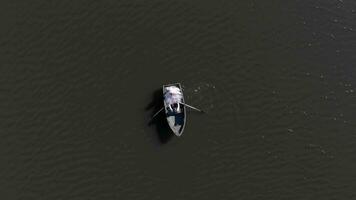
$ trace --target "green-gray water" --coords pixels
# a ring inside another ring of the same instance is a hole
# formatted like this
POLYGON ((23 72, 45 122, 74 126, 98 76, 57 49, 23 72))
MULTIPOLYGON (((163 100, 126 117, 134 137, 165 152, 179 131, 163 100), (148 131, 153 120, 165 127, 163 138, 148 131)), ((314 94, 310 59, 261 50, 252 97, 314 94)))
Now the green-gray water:
POLYGON ((265 199, 309 199, 314 200, 339 199, 356 199, 356 95, 356 3, 350 0, 286 1, 117 1, 19 1, 1 1, 0 9, 0 199, 46 199, 50 200, 89 199, 265 199), (207 115, 189 111, 186 128, 182 138, 174 137, 166 128, 162 116, 149 125, 150 116, 160 107, 160 89, 162 85, 179 81, 184 85, 186 102, 205 110, 207 115))

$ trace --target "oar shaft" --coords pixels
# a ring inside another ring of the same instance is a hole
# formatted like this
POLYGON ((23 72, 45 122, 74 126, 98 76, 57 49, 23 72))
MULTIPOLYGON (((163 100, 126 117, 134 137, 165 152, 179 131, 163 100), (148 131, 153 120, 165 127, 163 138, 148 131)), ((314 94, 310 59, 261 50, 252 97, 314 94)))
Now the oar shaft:
POLYGON ((191 108, 200 112, 205 112, 199 109, 184 103, 179 103, 187 107, 191 108))
POLYGON ((158 112, 153 115, 151 119, 152 119, 158 115, 164 108, 163 106, 158 112))

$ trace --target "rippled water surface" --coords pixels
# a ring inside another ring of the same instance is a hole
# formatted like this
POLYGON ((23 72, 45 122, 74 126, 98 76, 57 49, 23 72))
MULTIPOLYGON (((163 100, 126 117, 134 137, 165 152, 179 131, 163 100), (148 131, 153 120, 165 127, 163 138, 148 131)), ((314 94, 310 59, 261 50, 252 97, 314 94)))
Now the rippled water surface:
POLYGON ((0 199, 242 199, 356 199, 356 100, 356 2, 349 0, 283 1, 90 1, 1 1, 0 9, 0 199), (161 85, 175 82, 183 83, 186 102, 205 110, 206 114, 189 111, 185 133, 178 139, 169 131, 162 115, 150 122, 150 118, 161 106, 161 85))

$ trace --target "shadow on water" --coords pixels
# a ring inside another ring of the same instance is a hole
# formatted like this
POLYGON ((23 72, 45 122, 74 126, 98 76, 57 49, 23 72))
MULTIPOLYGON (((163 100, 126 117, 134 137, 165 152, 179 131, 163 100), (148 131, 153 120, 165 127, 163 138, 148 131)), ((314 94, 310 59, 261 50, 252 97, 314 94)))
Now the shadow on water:
MULTIPOLYGON (((154 118, 147 124, 150 126, 155 126, 159 140, 160 140, 161 144, 165 144, 166 143, 172 138, 173 134, 171 131, 169 126, 166 120, 164 111, 162 111, 154 118)), ((146 111, 152 110, 150 116, 152 116, 163 107, 162 92, 160 88, 153 93, 152 101, 146 106, 146 111)))

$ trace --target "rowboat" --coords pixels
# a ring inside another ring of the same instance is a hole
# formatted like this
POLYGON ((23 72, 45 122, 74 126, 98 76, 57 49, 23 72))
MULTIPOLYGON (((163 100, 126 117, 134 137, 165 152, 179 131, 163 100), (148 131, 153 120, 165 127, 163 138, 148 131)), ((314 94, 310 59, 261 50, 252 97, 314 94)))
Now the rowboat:
POLYGON ((195 110, 199 112, 204 113, 204 111, 190 105, 186 104, 184 98, 183 94, 183 90, 180 83, 176 83, 172 84, 162 85, 163 95, 163 100, 164 106, 159 110, 152 116, 151 120, 157 116, 160 112, 165 111, 166 119, 170 128, 172 131, 176 136, 181 136, 184 130, 186 122, 186 108, 189 108, 195 110))
POLYGON ((162 89, 163 89, 164 108, 168 124, 172 131, 176 136, 181 136, 184 130, 186 122, 186 114, 185 103, 183 93, 183 91, 180 83, 175 83, 173 84, 163 85, 162 89))

